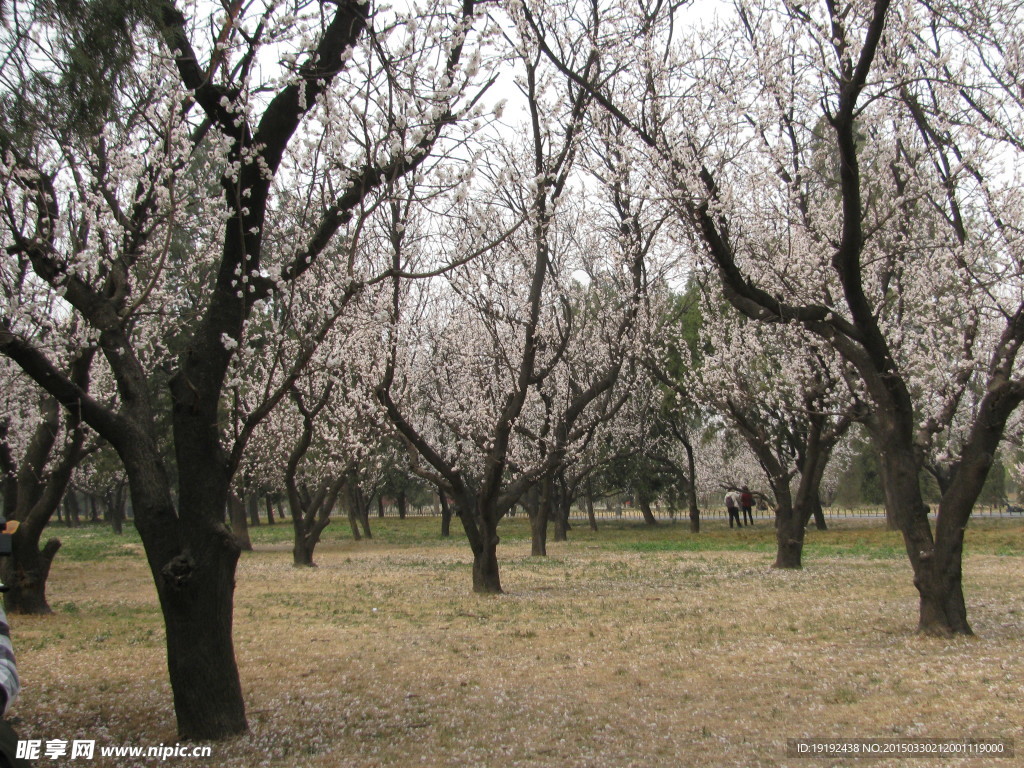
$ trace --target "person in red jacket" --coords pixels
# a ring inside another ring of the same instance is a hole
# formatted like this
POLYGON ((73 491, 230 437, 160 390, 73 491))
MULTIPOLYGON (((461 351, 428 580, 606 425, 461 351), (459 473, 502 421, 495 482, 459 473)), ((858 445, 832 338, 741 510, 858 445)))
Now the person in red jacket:
POLYGON ((749 525, 753 525, 752 509, 754 504, 754 498, 748 487, 745 484, 740 495, 740 504, 743 514, 743 521, 749 525))

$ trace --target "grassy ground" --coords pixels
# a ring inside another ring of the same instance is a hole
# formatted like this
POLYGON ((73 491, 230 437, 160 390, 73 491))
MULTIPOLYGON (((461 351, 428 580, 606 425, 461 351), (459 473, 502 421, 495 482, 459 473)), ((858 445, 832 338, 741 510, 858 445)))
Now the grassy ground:
MULTIPOLYGON (((735 532, 714 521, 696 538, 683 523, 652 528, 605 523, 597 534, 577 528, 568 544, 551 544, 548 559, 529 558, 528 530, 523 519, 503 522, 500 551, 506 595, 486 599, 470 594, 469 549, 463 540, 441 541, 434 519, 374 520, 374 541, 351 542, 340 524, 332 525, 312 570, 291 567, 287 526, 253 530, 257 551, 244 556, 239 567, 235 619, 236 650, 247 700, 250 734, 213 746, 211 759, 169 759, 167 764, 217 766, 791 766, 846 765, 849 761, 786 758, 787 738, 1011 738, 1024 751, 1021 704, 1024 699, 1024 521, 976 520, 969 533, 964 584, 976 638, 939 640, 916 636, 916 598, 900 539, 873 521, 843 521, 830 532, 810 532, 803 572, 772 571, 773 533, 765 523, 735 532)), ((152 746, 176 743, 159 610, 137 537, 88 529, 58 532, 65 541, 51 580, 52 617, 10 617, 25 690, 14 712, 23 739, 95 739, 98 745, 152 746)), ((991 765, 990 758, 967 760, 858 760, 856 765, 991 765)), ((92 765, 157 765, 159 760, 97 760, 92 765)))

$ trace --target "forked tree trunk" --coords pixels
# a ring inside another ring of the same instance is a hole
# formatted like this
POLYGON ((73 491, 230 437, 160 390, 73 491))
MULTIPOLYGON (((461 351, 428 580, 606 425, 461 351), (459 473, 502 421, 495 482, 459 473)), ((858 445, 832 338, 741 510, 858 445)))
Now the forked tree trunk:
POLYGON ((503 590, 501 586, 498 561, 496 551, 499 540, 495 532, 483 541, 479 549, 474 551, 473 578, 473 591, 480 594, 501 594, 503 590))
POLYGON ((802 569, 802 551, 805 541, 806 528, 812 516, 820 518, 819 531, 826 528, 820 501, 820 483, 829 454, 808 450, 802 469, 795 499, 790 495, 788 482, 772 484, 777 503, 776 533, 777 539, 777 556, 774 567, 788 569, 802 569))
POLYGON ((49 539, 44 547, 39 548, 39 536, 21 527, 14 535, 14 553, 3 562, 3 580, 8 589, 4 596, 4 603, 8 613, 36 615, 44 615, 52 613, 46 594, 47 581, 53 559, 61 545, 60 539, 49 539))
MULTIPOLYGON (((887 432, 879 430, 876 437, 886 468, 882 473, 887 509, 891 510, 903 536, 906 550, 914 572, 914 582, 919 594, 919 632, 932 635, 973 634, 966 617, 966 608, 962 588, 962 545, 967 516, 963 516, 963 525, 945 531, 938 547, 933 536, 920 486, 920 468, 909 440, 901 440, 902 435, 894 429, 887 432)), ((950 520, 958 516, 950 509, 950 520)))
POLYGON ((42 418, 24 455, 24 460, 15 477, 11 475, 14 467, 7 444, 3 445, 3 464, 6 468, 4 513, 20 524, 11 538, 12 553, 3 560, 3 578, 9 589, 3 600, 10 613, 37 614, 51 614, 46 595, 46 587, 53 559, 62 544, 58 539, 51 539, 40 549, 42 534, 67 492, 72 473, 83 457, 84 431, 72 426, 65 434, 69 439, 57 458, 53 456, 58 432, 59 407, 56 399, 46 398, 41 409, 42 418), (48 474, 43 469, 48 463, 53 464, 48 474))
MULTIPOLYGON (((286 478, 293 525, 293 564, 297 567, 315 567, 313 554, 323 532, 330 523, 330 516, 336 504, 338 495, 343 487, 343 481, 338 479, 329 484, 323 479, 313 494, 301 492, 296 484, 293 476, 289 475, 286 478)), ((349 514, 357 507, 353 500, 357 498, 350 492, 349 514)), ((354 528, 355 537, 359 536, 358 528, 354 528)))
POLYGON ((495 508, 481 509, 477 500, 472 494, 468 493, 459 500, 459 516, 474 556, 473 569, 473 592, 480 594, 498 594, 502 593, 497 555, 496 551, 500 540, 497 534, 497 527, 500 519, 495 508))

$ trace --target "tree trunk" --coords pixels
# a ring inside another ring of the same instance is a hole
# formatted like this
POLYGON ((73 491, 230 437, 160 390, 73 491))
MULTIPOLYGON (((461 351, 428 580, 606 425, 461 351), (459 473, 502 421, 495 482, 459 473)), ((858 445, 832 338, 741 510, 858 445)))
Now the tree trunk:
POLYGON ((546 544, 550 504, 551 486, 550 480, 546 479, 529 491, 525 504, 530 522, 531 530, 531 557, 547 557, 546 544))
MULTIPOLYGON (((52 613, 46 598, 46 585, 53 559, 62 544, 58 539, 51 539, 41 550, 39 545, 43 533, 66 494, 72 474, 83 457, 84 432, 77 427, 71 427, 66 434, 70 438, 58 459, 51 456, 56 440, 33 440, 15 484, 8 484, 7 488, 16 488, 17 502, 8 511, 19 524, 10 541, 12 552, 4 561, 3 574, 10 591, 5 596, 6 607, 11 613, 42 614, 52 613), (52 462, 51 471, 45 477, 40 470, 48 462, 52 462)), ((40 431, 56 425, 55 417, 53 422, 41 424, 40 431)))
POLYGON ((111 512, 111 522, 113 532, 117 535, 123 535, 123 526, 126 516, 127 490, 125 482, 119 482, 115 490, 111 512))
POLYGON ((801 569, 805 527, 801 519, 802 515, 791 508, 787 510, 780 504, 777 511, 776 533, 777 541, 777 556, 773 567, 780 569, 801 569))
POLYGON ((932 635, 973 634, 966 618, 966 609, 961 583, 962 575, 961 564, 964 521, 959 530, 950 531, 941 546, 936 547, 928 517, 928 509, 922 499, 919 476, 920 468, 913 449, 912 440, 900 440, 900 435, 880 431, 877 435, 882 461, 887 466, 882 473, 887 509, 891 509, 904 539, 905 547, 914 572, 914 583, 919 593, 919 632, 932 635))
POLYGON ((232 642, 233 598, 236 566, 239 553, 236 538, 225 529, 218 541, 200 544, 201 549, 187 546, 179 556, 166 563, 158 575, 158 589, 165 621, 169 670, 180 739, 191 740, 217 739, 247 730, 245 711, 232 642))
POLYGON ((686 487, 691 533, 700 533, 700 512, 697 499, 696 482, 696 471, 694 451, 688 440, 683 442, 687 457, 688 471, 689 475, 687 480, 686 487))
POLYGON ((249 518, 249 526, 259 526, 261 523, 259 513, 258 495, 254 493, 251 493, 246 496, 246 502, 249 518))
POLYGON ((347 506, 347 517, 354 541, 360 541, 362 537, 360 531, 359 525, 361 516, 359 509, 355 505, 350 502, 347 506))
POLYGON ((501 594, 503 590, 501 586, 498 561, 496 551, 499 539, 495 532, 493 532, 483 540, 482 545, 478 551, 474 551, 473 578, 473 591, 479 594, 501 594))
POLYGON ((403 520, 406 519, 408 506, 407 497, 405 491, 400 491, 397 497, 397 503, 399 518, 403 520))
POLYGON ((497 527, 500 519, 495 508, 481 509, 477 500, 471 492, 458 499, 458 513, 474 555, 473 572, 473 592, 480 594, 502 594, 496 550, 500 540, 497 534, 497 527))
POLYGON ((772 479, 772 490, 776 498, 776 521, 777 556, 772 567, 782 569, 802 569, 802 552, 806 519, 802 510, 795 508, 789 487, 788 475, 772 479))
POLYGON ((451 519, 452 515, 450 506, 447 497, 443 491, 439 491, 438 496, 441 509, 441 534, 442 538, 450 538, 451 519))
POLYGON ((920 594, 918 630, 923 633, 938 636, 949 636, 955 634, 972 635, 973 631, 967 619, 966 608, 962 587, 962 535, 959 544, 941 551, 937 548, 930 561, 925 560, 915 581, 920 594))
POLYGON ((554 542, 566 542, 568 537, 571 496, 564 482, 559 480, 552 482, 552 494, 550 508, 555 515, 554 536, 554 542))
POLYGON ((233 492, 229 495, 228 504, 232 530, 242 551, 253 551, 253 546, 249 535, 247 515, 245 505, 242 500, 238 495, 233 492))
POLYGON ((298 567, 316 567, 313 557, 314 547, 309 545, 309 543, 304 535, 297 534, 293 543, 293 566, 298 567))
POLYGON ((195 449, 194 460, 179 458, 180 485, 179 490, 180 506, 177 510, 155 443, 140 435, 132 444, 133 450, 119 452, 129 478, 136 527, 141 537, 157 591, 165 625, 169 674, 180 740, 218 740, 247 730, 244 704, 232 640, 233 599, 236 567, 240 552, 238 541, 222 520, 228 497, 228 476, 214 458, 195 449))
POLYGON ((650 502, 652 501, 646 494, 638 493, 637 496, 637 501, 641 511, 645 525, 654 526, 658 524, 658 522, 652 511, 650 502))
POLYGON ((879 477, 885 497, 884 508, 886 523, 886 529, 889 531, 896 531, 900 530, 900 524, 897 515, 896 510, 889 501, 889 493, 888 489, 890 485, 888 473, 889 469, 888 464, 883 457, 879 454, 877 461, 879 472, 879 477))
POLYGON ((165 621, 169 671, 180 738, 192 740, 221 739, 247 730, 245 707, 232 640, 233 602, 236 569, 241 550, 237 539, 225 524, 224 516, 228 505, 232 475, 220 442, 216 374, 193 368, 194 361, 207 361, 214 352, 200 348, 189 353, 187 364, 171 379, 173 443, 177 468, 177 509, 156 439, 139 428, 134 439, 120 441, 116 446, 129 478, 135 519, 157 586, 165 621))
MULTIPOLYGON (((345 495, 348 503, 347 507, 354 512, 354 522, 362 527, 361 537, 367 539, 373 539, 370 523, 370 511, 371 499, 365 495, 359 483, 358 475, 355 471, 348 473, 347 489, 345 495)), ((340 494, 342 490, 340 486, 335 490, 331 490, 334 495, 340 494)), ((358 541, 360 537, 354 534, 354 538, 358 541)))
POLYGON ((47 581, 53 559, 62 544, 59 539, 50 539, 42 549, 39 548, 39 535, 21 527, 14 535, 14 552, 3 562, 4 582, 9 589, 4 596, 4 602, 7 613, 35 615, 45 615, 53 612, 47 602, 46 591, 47 581))
POLYGON ((591 531, 597 531, 598 529, 594 507, 592 491, 590 482, 588 478, 585 495, 584 497, 589 526, 591 531))
POLYGON ((385 518, 385 509, 383 497, 384 496, 378 495, 377 499, 378 515, 379 518, 385 518))
POLYGON ((828 530, 828 528, 821 501, 820 496, 816 494, 810 501, 811 507, 811 511, 815 524, 817 530, 822 531, 828 530))
POLYGON ((359 521, 362 527, 363 537, 367 539, 373 539, 370 523, 369 506, 369 502, 365 502, 360 505, 359 512, 359 521))
POLYGON ((289 505, 293 529, 293 567, 315 567, 313 556, 316 542, 310 539, 306 524, 306 511, 300 502, 299 495, 293 485, 289 489, 289 505))
POLYGON ((77 527, 79 524, 79 508, 77 492, 72 490, 66 494, 64 500, 65 524, 69 527, 77 527))
POLYGON ((275 518, 272 499, 270 494, 265 494, 265 503, 268 521, 268 525, 275 525, 275 518))

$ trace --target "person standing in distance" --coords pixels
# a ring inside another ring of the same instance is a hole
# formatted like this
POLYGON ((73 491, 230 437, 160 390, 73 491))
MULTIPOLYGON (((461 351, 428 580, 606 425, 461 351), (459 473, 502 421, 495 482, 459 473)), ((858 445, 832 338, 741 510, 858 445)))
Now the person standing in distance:
POLYGON ((743 521, 749 525, 753 526, 753 521, 752 510, 754 502, 754 498, 748 487, 745 484, 740 495, 740 504, 743 514, 743 521))
POLYGON ((725 495, 725 503, 729 520, 729 527, 733 528, 734 519, 737 528, 742 527, 742 524, 739 517, 739 509, 738 502, 735 495, 731 490, 725 495))

